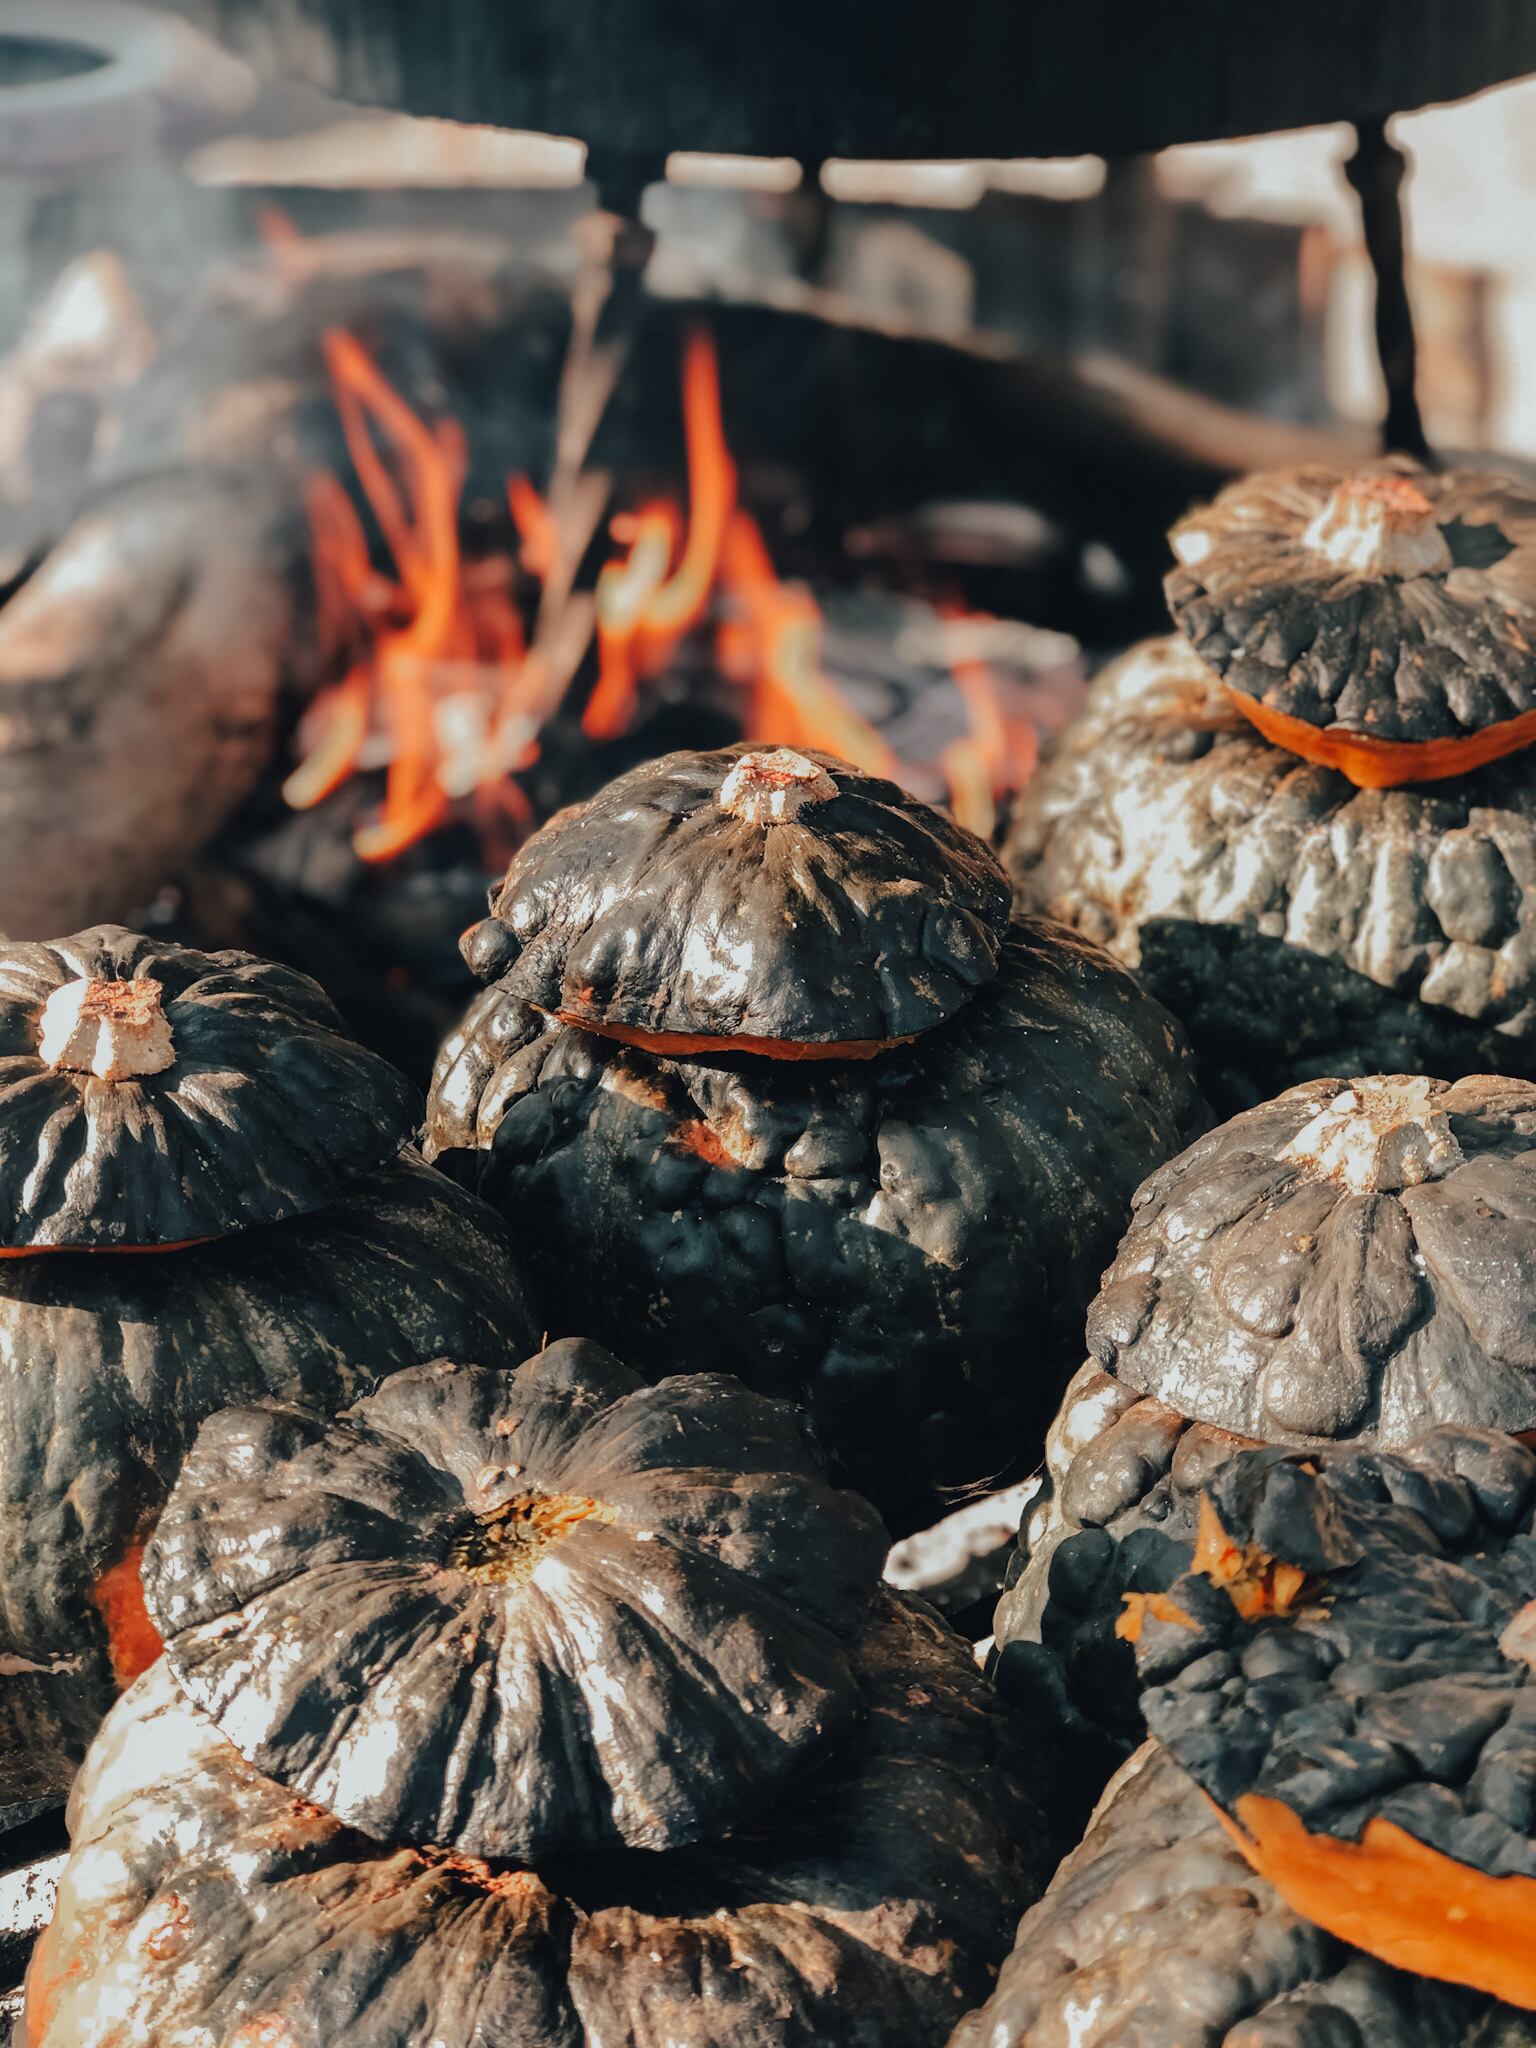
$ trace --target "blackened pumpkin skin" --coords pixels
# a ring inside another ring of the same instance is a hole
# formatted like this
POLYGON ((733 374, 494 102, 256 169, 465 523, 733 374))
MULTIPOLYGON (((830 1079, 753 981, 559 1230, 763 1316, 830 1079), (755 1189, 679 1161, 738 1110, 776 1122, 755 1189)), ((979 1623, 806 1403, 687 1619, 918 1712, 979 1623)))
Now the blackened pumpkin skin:
POLYGON ((1185 644, 1163 639, 1135 649, 1095 680, 1085 713, 1056 743, 1017 803, 1004 851, 1020 910, 1059 918, 1110 950, 1186 1025, 1214 1100, 1241 1108, 1305 1078, 1341 1073, 1422 1072, 1440 1075, 1536 1071, 1536 756, 1521 754, 1455 780, 1415 788, 1360 791, 1338 774, 1266 744, 1226 699, 1220 683, 1185 644))
POLYGON ((842 1767, 814 1772, 763 1821, 714 1846, 578 1858, 533 1872, 382 1845, 352 1832, 257 1774, 181 1694, 162 1659, 115 1708, 71 1797, 72 1848, 55 1920, 32 1962, 26 2022, 28 2048, 108 2048, 128 2012, 138 2048, 354 2048, 827 2048, 940 2048, 962 2010, 987 1990, 1019 1909, 1042 1888, 1060 1839, 1031 1782, 1050 1779, 1050 1757, 991 1701, 963 1646, 923 1606, 882 1596, 856 1655, 867 1718, 842 1767))
POLYGON ((141 937, 118 926, 100 926, 55 943, 0 943, 0 1249, 174 1247, 307 1213, 398 1152, 414 1130, 419 1100, 402 1074, 346 1036, 338 1014, 317 983, 291 970, 239 952, 207 954, 141 937), (172 1045, 169 1065, 119 1081, 48 1064, 39 1051, 45 1005, 70 984, 153 984, 172 1045))
POLYGON ((1093 1359, 1079 1372, 1047 1439, 1046 1481, 1020 1532, 1021 1559, 996 1614, 1000 1680, 1023 1702, 1043 1687, 1122 1745, 1140 1732, 1130 1656, 1113 1632, 1124 1593, 1163 1591, 1186 1565, 1202 1490, 1220 1461, 1253 1443, 1320 1444, 1332 1438, 1400 1448, 1440 1421, 1536 1430, 1536 1086, 1486 1075, 1451 1084, 1419 1078, 1308 1083, 1217 1128, 1152 1176, 1133 1201, 1131 1224, 1086 1319, 1093 1359))
POLYGON ((1179 563, 1165 584, 1174 620, 1199 655, 1240 695, 1311 728, 1399 743, 1461 741, 1536 709, 1536 496, 1512 478, 1480 472, 1433 473, 1400 458, 1348 472, 1315 465, 1243 478, 1175 526, 1171 538, 1179 563))
POLYGON ((848 1474, 894 1521, 938 1483, 972 1481, 1016 1457, 1030 1458, 1080 1346, 1082 1308, 1117 1237, 1135 1180, 1196 1126, 1201 1113, 1178 1028, 1098 951, 1055 927, 1027 920, 1010 933, 999 976, 950 1023, 868 1063, 668 1060, 545 1021, 504 988, 486 992, 444 1051, 432 1089, 428 1141, 470 1168, 483 1152, 482 1191, 509 1218, 534 1267, 554 1324, 614 1344, 643 1372, 724 1368, 763 1390, 803 1399, 848 1474))
POLYGON ((1025 1915, 992 1997, 956 2029, 949 2048, 1078 2048, 1098 2041, 1119 2048, 1494 2048, 1534 2048, 1536 2018, 1472 1991, 1397 1971, 1335 1939, 1296 1914, 1247 1865, 1201 1794, 1162 1751, 1150 1742, 1137 1751, 1112 1784, 1082 1844, 1066 1859, 1044 1898, 1025 1915))
POLYGON ((203 1425, 144 1558, 145 1599, 179 1683, 259 1770, 374 1838, 523 1861, 617 1845, 660 1850, 720 1834, 768 1802, 848 1731, 859 1697, 848 1659, 879 1579, 888 1539, 868 1503, 832 1488, 800 1411, 716 1374, 676 1377, 652 1388, 598 1346, 572 1339, 547 1348, 512 1373, 440 1363, 397 1374, 335 1421, 296 1405, 226 1410, 203 1425))
POLYGON ((988 845, 896 786, 822 753, 745 755, 736 749, 670 754, 621 776, 585 804, 560 813, 520 851, 492 904, 493 917, 466 938, 466 956, 483 979, 501 978, 513 996, 596 1029, 812 1046, 878 1045, 940 1024, 995 974, 1010 907, 1007 880, 988 845), (777 820, 761 814, 775 799, 771 784, 753 802, 732 804, 733 773, 743 761, 772 763, 782 757, 807 766, 821 781, 777 820))
POLYGON ((1148 1728, 1232 1820, 1240 1847, 1300 1911, 1392 1962, 1419 1955, 1418 1967, 1536 2007, 1536 1806, 1536 1454, 1496 1432, 1441 1427, 1403 1453, 1339 1451, 1317 1459, 1270 1449, 1243 1452, 1217 1469, 1207 1494, 1216 1542, 1204 1530, 1194 1569, 1132 1621, 1148 1728), (1417 1909, 1426 1906, 1436 1932, 1427 1940, 1417 1932, 1417 1909), (1309 1866, 1318 1858, 1345 1872, 1342 1882, 1309 1866), (1435 1866, 1427 1901, 1410 1889, 1435 1866))
POLYGON ((1100 1780, 1137 1745, 1144 1733, 1132 1652, 1116 1632, 1126 1593, 1165 1591, 1190 1565, 1197 1530, 1200 1496, 1218 1464, 1253 1441, 1195 1421, 1118 1382, 1090 1360, 1073 1379, 1047 1438, 1041 1487, 1024 1516, 994 1623, 996 1681, 1006 1697, 1028 1714, 1050 1713, 1070 1732, 1083 1770, 1100 1780))
POLYGON ((385 1372, 454 1350, 510 1365, 538 1340, 503 1225, 484 1206, 408 1155, 366 1178, 324 1213, 167 1256, 71 1254, 0 1262, 0 1744, 61 1793, 117 1687, 97 1592, 102 1580, 149 1531, 203 1418, 232 1400, 298 1396, 331 1410, 358 1396, 385 1372))
POLYGON ((1185 1415, 1265 1442, 1310 1443, 1341 1437, 1399 1446, 1436 1422, 1461 1422, 1519 1433, 1536 1427, 1536 1086, 1484 1075, 1450 1084, 1408 1076, 1308 1082, 1219 1126, 1151 1176, 1135 1197, 1130 1225, 1088 1316, 1088 1347, 1107 1372, 1185 1415))

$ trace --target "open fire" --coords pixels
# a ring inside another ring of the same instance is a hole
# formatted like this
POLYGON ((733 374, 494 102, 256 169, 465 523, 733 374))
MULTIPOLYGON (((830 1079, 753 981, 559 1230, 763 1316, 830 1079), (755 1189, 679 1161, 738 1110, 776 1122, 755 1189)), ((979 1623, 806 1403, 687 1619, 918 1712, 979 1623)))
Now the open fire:
MULTIPOLYGON (((311 476, 307 497, 320 646, 340 677, 319 695, 301 729, 302 758, 284 786, 294 808, 313 807, 360 768, 385 769, 382 806, 353 839, 360 859, 384 862, 452 817, 470 815, 492 860, 500 860, 536 822, 521 776, 538 760, 541 733, 585 691, 579 724, 590 740, 615 740, 636 722, 647 691, 693 634, 709 636, 715 668, 734 688, 744 738, 831 751, 872 772, 904 780, 904 765, 886 739, 848 700, 821 660, 822 614, 809 589, 779 576, 758 523, 739 502, 737 472, 726 437, 713 337, 700 327, 688 334, 681 367, 688 505, 663 495, 612 512, 580 660, 553 667, 533 643, 530 624, 562 557, 552 509, 527 475, 512 474, 505 485, 513 546, 473 558, 461 546, 460 503, 466 467, 465 434, 451 419, 429 425, 400 397, 353 332, 333 328, 323 338, 326 366, 356 484, 370 513, 388 564, 380 568, 352 494, 330 470, 311 476)), ((957 818, 983 834, 994 829, 997 800, 1026 777, 1035 757, 1034 727, 1009 713, 988 662, 971 654, 951 662, 967 730, 944 748, 940 764, 957 818)), ((950 621, 963 640, 964 614, 950 621)))

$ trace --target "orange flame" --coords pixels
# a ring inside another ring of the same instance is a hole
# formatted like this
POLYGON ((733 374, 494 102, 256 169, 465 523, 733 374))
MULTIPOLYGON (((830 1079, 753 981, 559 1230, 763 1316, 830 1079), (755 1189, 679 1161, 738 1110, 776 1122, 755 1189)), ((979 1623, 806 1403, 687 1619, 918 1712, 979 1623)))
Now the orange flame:
MULTIPOLYGON (((963 656, 950 661, 951 672, 966 704, 968 733, 947 745, 939 758, 950 792, 951 809, 957 821, 984 838, 990 838, 997 827, 999 797, 1024 786, 1038 759, 1038 740, 1032 724, 1005 717, 999 682, 988 662, 963 656)), ((983 625, 994 623, 984 614, 967 614, 951 607, 945 615, 955 623, 983 625)))
MULTIPOLYGON (((529 799, 513 778, 537 758, 539 732, 560 694, 541 644, 528 648, 518 571, 544 583, 561 564, 561 533, 551 508, 525 475, 507 478, 507 504, 517 541, 514 553, 466 561, 460 543, 460 502, 468 458, 462 430, 450 420, 429 426, 393 388, 353 333, 333 329, 324 336, 325 361, 350 461, 390 561, 387 572, 375 567, 362 519, 339 478, 317 474, 307 488, 320 648, 345 674, 317 698, 306 722, 307 752, 284 786, 295 808, 316 805, 371 756, 386 764, 381 811, 353 837, 356 852, 369 862, 390 859, 466 803, 487 849, 513 850, 535 823, 529 799)), ((657 498, 611 520, 610 535, 623 551, 600 570, 594 590, 598 673, 580 721, 589 738, 614 739, 634 723, 644 682, 664 669, 684 637, 714 612, 719 668, 743 687, 748 739, 830 751, 868 772, 896 778, 902 767, 889 744, 844 698, 821 666, 822 616, 808 589, 778 577, 757 522, 737 506, 737 472, 725 439, 716 353, 707 332, 689 334, 681 370, 689 488, 688 518, 674 502, 657 498)), ((962 659, 952 667, 967 708, 968 731, 941 756, 957 817, 983 834, 995 826, 997 797, 1030 771, 1034 732, 1006 718, 997 680, 983 660, 962 659)), ((289 234, 273 222, 267 233, 280 256, 289 234)))
POLYGON ((609 739, 627 730, 637 708, 639 680, 663 669, 683 637, 702 619, 714 589, 724 539, 736 498, 736 471, 724 433, 716 352, 709 333, 694 328, 684 344, 683 407, 689 479, 689 523, 681 554, 669 575, 679 530, 675 509, 666 503, 650 503, 631 519, 613 522, 614 539, 630 541, 627 558, 602 570, 597 587, 600 675, 581 722, 589 736, 609 739))
POLYGON ((740 605, 740 617, 725 634, 719 657, 729 673, 748 669, 753 683, 747 737, 831 751, 869 773, 887 776, 897 773, 897 758, 878 732, 848 706, 820 667, 821 614, 808 590, 778 580, 756 521, 738 511, 726 531, 721 577, 725 590, 740 605))
MULTIPOLYGON (((325 356, 348 453, 394 565, 394 579, 374 571, 360 521, 342 485, 327 474, 312 479, 307 495, 322 646, 344 648, 364 625, 372 642, 339 684, 319 697, 309 720, 314 744, 285 784, 285 797, 296 808, 309 808, 337 788, 359 764, 376 716, 387 741, 386 784, 380 815, 354 835, 355 851, 366 861, 388 860, 442 821, 454 797, 475 787, 484 761, 500 759, 493 741, 514 727, 527 667, 522 617, 514 600, 510 562, 464 563, 459 542, 459 505, 467 459, 462 429, 450 421, 430 428, 390 385, 354 334, 331 329, 324 337, 325 356), (456 735, 476 758, 468 774, 451 759, 456 735), (488 705, 485 677, 494 683, 488 705)), ((548 537, 531 484, 514 479, 525 549, 548 537)))

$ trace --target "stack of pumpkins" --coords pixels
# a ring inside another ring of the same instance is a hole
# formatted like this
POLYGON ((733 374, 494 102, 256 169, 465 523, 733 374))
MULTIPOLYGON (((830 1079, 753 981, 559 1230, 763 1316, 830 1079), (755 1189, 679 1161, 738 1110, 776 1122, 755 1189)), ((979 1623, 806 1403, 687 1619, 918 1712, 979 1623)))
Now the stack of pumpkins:
POLYGON ((993 1997, 957 2030, 950 2048, 1328 2048, 1533 2048, 1536 2018, 1536 1455, 1499 1432, 1442 1425, 1402 1453, 1243 1451, 1223 1463, 1202 1495, 1202 1538, 1191 1567, 1164 1592, 1135 1597, 1125 1618, 1153 1739, 1123 1767, 1080 1846, 1024 1921, 993 1997))
POLYGON ((1379 1072, 1536 1074, 1536 754, 1536 494, 1506 476, 1432 472, 1393 458, 1348 472, 1313 466, 1244 479, 1175 527, 1168 599, 1180 636, 1139 646, 1097 680, 1086 712, 1022 795, 1005 850, 1022 909, 1063 919, 1122 959, 1185 1024, 1221 1107, 1243 1107, 1300 1079, 1379 1072))
POLYGON ((845 1473, 901 1528, 931 1517, 937 1490, 1029 1465, 1078 1350, 1082 1312, 1139 1179, 1199 1127, 1202 1112, 1179 1029, 1107 955, 1055 924, 1009 917, 1008 882, 990 847, 902 791, 827 755, 784 750, 676 753, 624 775, 584 805, 559 815, 524 847, 464 949, 487 987, 442 1053, 429 1100, 428 1152, 472 1179, 513 1225, 557 1326, 615 1344, 645 1374, 722 1365, 764 1391, 803 1400, 845 1473))
POLYGON ((866 1502, 832 1487, 799 1410, 715 1374, 646 1383, 593 1344, 566 1340, 508 1373, 442 1362, 397 1373, 335 1420, 291 1402, 232 1409, 205 1423, 146 1553, 142 1583, 166 1652, 114 1708, 75 1787, 59 1907, 28 1972, 27 2048, 193 2048, 663 2048, 940 2048, 965 2006, 990 1988, 1019 1908, 1037 1896, 1061 1846, 1058 1758, 998 1704, 962 1643, 922 1607, 878 1590, 886 1534, 866 1502))
POLYGON ((240 953, 206 955, 104 926, 52 944, 0 944, 0 1683, 0 1806, 60 1797, 112 1697, 159 1649, 138 1592, 138 1557, 200 1422, 231 1400, 294 1395, 336 1409, 389 1371, 452 1350, 510 1363, 536 1337, 504 1227, 490 1211, 404 1150, 419 1108, 405 1080, 345 1036, 328 998, 307 978, 240 953))

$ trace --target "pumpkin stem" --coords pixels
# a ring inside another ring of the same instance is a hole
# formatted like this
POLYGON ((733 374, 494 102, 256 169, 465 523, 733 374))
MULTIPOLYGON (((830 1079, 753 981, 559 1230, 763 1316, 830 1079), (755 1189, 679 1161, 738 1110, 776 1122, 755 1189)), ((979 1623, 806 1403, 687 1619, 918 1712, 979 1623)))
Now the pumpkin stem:
POLYGON ((1364 475, 1339 484, 1306 529, 1302 542, 1341 569, 1365 576, 1403 579, 1446 572, 1453 566, 1450 548, 1435 518, 1435 508, 1425 493, 1406 477, 1364 475))
POLYGON ((721 811, 747 822, 765 826, 790 820, 809 804, 825 801, 837 795, 837 784, 825 768, 790 747, 744 754, 738 759, 722 782, 717 801, 721 811))
POLYGON ((1446 1113, 1437 1105, 1433 1092, 1437 1084, 1425 1076, 1378 1076, 1357 1080, 1321 1108, 1278 1155, 1342 1183, 1354 1193, 1389 1193, 1441 1178, 1464 1161, 1446 1113))
POLYGON ((593 1499, 568 1494, 528 1492, 495 1509, 476 1516, 454 1539, 449 1553, 452 1566, 483 1584, 502 1584, 527 1577, 540 1557, 584 1521, 613 1522, 615 1510, 593 1499))
POLYGON ((86 1073, 112 1083, 162 1072, 175 1065, 175 1051, 170 1023, 163 1013, 160 983, 148 978, 129 981, 82 979, 58 987, 42 1007, 38 1044, 39 1057, 51 1070, 86 1073))

